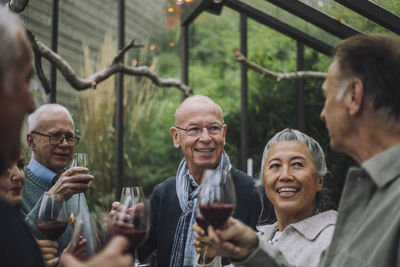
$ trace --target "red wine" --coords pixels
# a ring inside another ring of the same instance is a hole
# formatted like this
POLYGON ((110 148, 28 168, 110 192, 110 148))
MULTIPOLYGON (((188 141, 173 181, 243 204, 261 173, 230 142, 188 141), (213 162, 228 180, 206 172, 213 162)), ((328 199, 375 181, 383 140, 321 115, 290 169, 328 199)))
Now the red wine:
POLYGON ((52 222, 48 222, 37 224, 38 228, 41 232, 46 238, 47 239, 55 241, 62 235, 65 230, 67 226, 67 222, 65 221, 50 221, 52 222))
POLYGON ((136 229, 138 230, 134 230, 124 235, 130 240, 130 244, 133 249, 137 249, 146 239, 147 238, 148 230, 146 229, 136 229))
POLYGON ((200 205, 200 210, 207 222, 215 228, 219 228, 222 227, 232 213, 234 206, 233 204, 223 204, 220 203, 216 204, 210 204, 200 205))
POLYGON ((122 235, 128 238, 130 241, 131 248, 135 249, 138 247, 146 240, 148 232, 148 229, 138 229, 126 228, 119 226, 115 225, 112 230, 113 235, 122 235))
POLYGON ((202 216, 195 216, 195 219, 198 225, 207 233, 207 228, 209 224, 207 220, 202 216))

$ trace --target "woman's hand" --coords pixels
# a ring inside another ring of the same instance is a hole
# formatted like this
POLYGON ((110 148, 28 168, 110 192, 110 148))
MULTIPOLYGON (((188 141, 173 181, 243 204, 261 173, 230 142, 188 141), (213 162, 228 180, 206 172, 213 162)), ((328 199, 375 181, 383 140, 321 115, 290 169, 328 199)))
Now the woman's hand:
POLYGON ((208 226, 208 234, 209 240, 215 250, 217 255, 224 256, 236 260, 240 261, 244 260, 257 248, 258 244, 258 240, 256 232, 248 226, 243 223, 239 220, 230 217, 225 225, 223 229, 215 229, 211 226, 208 226))
POLYGON ((53 267, 58 261, 58 257, 55 257, 58 248, 58 244, 56 241, 46 240, 36 240, 41 251, 46 267, 53 267))
POLYGON ((196 223, 192 228, 196 233, 194 237, 194 241, 193 243, 196 251, 200 256, 200 262, 198 262, 202 264, 206 263, 206 264, 212 261, 216 255, 216 253, 215 249, 211 247, 209 238, 206 234, 205 230, 198 225, 196 223), (203 261, 203 256, 205 261, 204 263, 203 261))

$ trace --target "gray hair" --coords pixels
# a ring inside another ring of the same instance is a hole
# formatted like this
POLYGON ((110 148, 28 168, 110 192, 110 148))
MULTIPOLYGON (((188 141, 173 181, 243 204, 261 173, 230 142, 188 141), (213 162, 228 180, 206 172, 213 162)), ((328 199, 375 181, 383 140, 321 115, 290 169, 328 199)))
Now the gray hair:
POLYGON ((309 136, 305 134, 298 130, 287 128, 275 134, 268 142, 265 147, 262 159, 260 177, 261 178, 263 177, 264 169, 265 162, 268 155, 269 148, 274 144, 283 141, 295 141, 302 142, 306 144, 313 159, 317 174, 319 177, 323 178, 328 172, 326 163, 324 153, 319 143, 309 136))
POLYGON ((74 122, 70 113, 67 108, 59 104, 45 104, 36 109, 34 113, 30 114, 28 117, 28 132, 32 132, 33 131, 37 128, 39 120, 42 115, 42 114, 51 113, 57 113, 61 112, 66 114, 74 125, 74 122))
POLYGON ((399 73, 400 69, 400 39, 398 35, 384 34, 375 34, 373 35, 355 35, 340 42, 335 48, 333 52, 334 60, 337 60, 338 66, 338 75, 337 79, 342 80, 357 78, 361 80, 363 84, 366 102, 370 102, 373 109, 378 115, 375 121, 388 128, 395 126, 398 130, 400 127, 400 95, 399 93, 400 79, 399 73))
POLYGON ((25 36, 25 29, 18 17, 18 16, 11 12, 6 8, 0 7, 0 62, 0 89, 4 90, 4 93, 10 94, 12 86, 7 85, 8 81, 7 77, 10 71, 15 65, 18 61, 22 55, 22 47, 19 38, 25 36))

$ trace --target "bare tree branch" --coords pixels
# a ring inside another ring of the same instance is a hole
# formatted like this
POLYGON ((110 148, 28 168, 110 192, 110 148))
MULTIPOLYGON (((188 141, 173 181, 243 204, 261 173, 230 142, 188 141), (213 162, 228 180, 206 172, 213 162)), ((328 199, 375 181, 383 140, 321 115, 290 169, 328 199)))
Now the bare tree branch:
POLYGON ((144 44, 135 44, 135 40, 132 40, 129 45, 124 48, 118 52, 118 54, 114 59, 112 63, 112 64, 116 64, 122 61, 124 55, 129 49, 134 48, 139 48, 144 47, 144 44))
POLYGON ((325 79, 326 77, 326 73, 322 72, 310 71, 302 71, 286 73, 281 73, 272 71, 260 66, 249 60, 239 51, 235 48, 233 52, 238 62, 240 62, 245 65, 249 68, 254 70, 255 71, 260 73, 264 76, 266 76, 277 80, 278 82, 283 79, 295 79, 308 78, 325 79))
POLYGON ((7 2, 5 6, 11 10, 12 11, 16 13, 21 13, 25 8, 28 5, 29 1, 30 0, 11 0, 7 2))
POLYGON ((36 71, 36 75, 37 74, 46 94, 50 94, 50 84, 43 70, 42 63, 41 61, 42 57, 37 46, 37 41, 35 41, 35 37, 31 31, 27 29, 27 34, 31 41, 32 46, 34 54, 34 63, 36 71))
POLYGON ((49 83, 43 72, 41 65, 41 57, 45 58, 50 62, 56 65, 57 68, 72 87, 78 91, 81 91, 90 88, 96 88, 97 85, 108 78, 112 75, 118 73, 122 73, 134 76, 145 76, 152 80, 157 86, 166 87, 176 87, 185 93, 185 95, 189 95, 193 91, 190 87, 183 83, 175 79, 169 78, 161 78, 153 71, 146 66, 140 66, 136 67, 127 65, 120 62, 123 56, 130 48, 141 47, 144 45, 137 44, 133 41, 126 47, 120 51, 109 66, 93 74, 86 78, 82 78, 76 75, 76 74, 70 65, 64 59, 41 42, 37 40, 33 33, 26 29, 31 40, 35 56, 35 65, 38 72, 39 78, 47 94, 50 90, 49 83))

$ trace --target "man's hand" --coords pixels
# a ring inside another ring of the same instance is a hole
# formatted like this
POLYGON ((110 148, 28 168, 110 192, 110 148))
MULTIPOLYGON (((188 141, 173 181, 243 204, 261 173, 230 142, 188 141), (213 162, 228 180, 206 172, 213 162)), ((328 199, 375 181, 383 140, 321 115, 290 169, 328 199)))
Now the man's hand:
POLYGON ((55 257, 58 248, 58 244, 56 241, 46 240, 36 240, 41 251, 46 267, 53 267, 58 261, 58 257, 55 257))
POLYGON ((65 252, 61 255, 60 262, 60 266, 65 267, 131 267, 133 263, 133 259, 131 255, 124 252, 128 249, 129 243, 128 239, 122 236, 115 236, 110 242, 107 246, 102 252, 86 261, 87 262, 82 262, 75 258, 71 253, 65 252))
POLYGON ((211 246, 210 240, 205 231, 205 230, 195 223, 192 228, 196 233, 194 237, 194 241, 193 243, 196 251, 200 256, 200 263, 202 264, 206 263, 207 264, 211 262, 214 258, 216 256, 216 252, 214 248, 212 247, 211 246), (205 262, 202 261, 205 260, 205 262), (203 254, 206 253, 205 255, 203 254))
POLYGON ((236 260, 241 261, 245 259, 257 248, 258 244, 258 240, 256 232, 252 229, 240 221, 231 217, 230 217, 222 230, 218 229, 214 230, 213 226, 208 226, 208 235, 210 239, 211 244, 216 250, 217 255, 224 256, 236 260))
POLYGON ((51 196, 57 195, 61 195, 66 201, 70 199, 74 194, 84 192, 89 188, 88 182, 94 179, 94 177, 88 173, 90 171, 86 168, 82 167, 73 167, 62 173, 58 180, 54 185, 48 192, 51 196))

